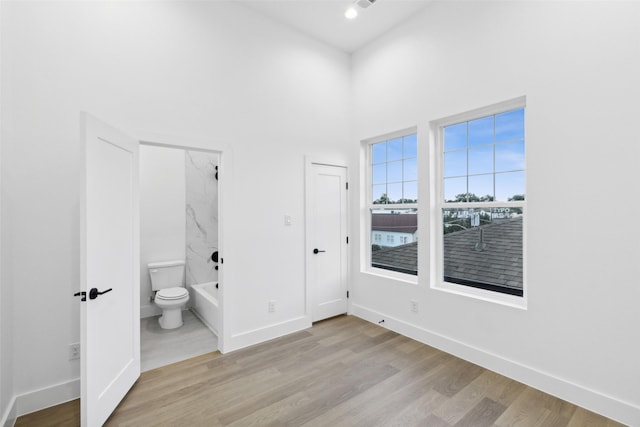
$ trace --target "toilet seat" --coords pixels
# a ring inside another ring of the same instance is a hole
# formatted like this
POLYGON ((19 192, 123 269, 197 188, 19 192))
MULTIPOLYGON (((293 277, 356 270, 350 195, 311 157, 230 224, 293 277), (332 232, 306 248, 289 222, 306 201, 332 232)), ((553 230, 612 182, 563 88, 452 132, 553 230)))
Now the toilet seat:
POLYGON ((160 290, 156 294, 156 299, 165 300, 165 301, 176 300, 181 299, 189 295, 188 290, 183 287, 171 287, 173 288, 168 288, 160 290))

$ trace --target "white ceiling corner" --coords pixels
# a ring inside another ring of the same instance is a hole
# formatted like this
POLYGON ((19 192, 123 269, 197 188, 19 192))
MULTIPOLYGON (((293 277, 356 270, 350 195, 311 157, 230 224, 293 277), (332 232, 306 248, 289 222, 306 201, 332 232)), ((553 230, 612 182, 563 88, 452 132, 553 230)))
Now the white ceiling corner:
POLYGON ((351 53, 367 44, 401 23, 402 23, 433 0, 378 0, 372 5, 366 9, 358 8, 359 16, 353 20, 347 20, 344 16, 346 9, 353 4, 353 0, 237 0, 249 8, 297 30, 311 37, 345 52, 351 53))

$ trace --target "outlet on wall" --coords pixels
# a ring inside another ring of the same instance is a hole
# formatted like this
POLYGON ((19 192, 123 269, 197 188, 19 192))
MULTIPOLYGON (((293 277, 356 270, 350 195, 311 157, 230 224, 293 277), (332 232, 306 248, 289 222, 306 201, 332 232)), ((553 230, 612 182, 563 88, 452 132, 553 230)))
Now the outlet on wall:
POLYGON ((268 312, 271 313, 275 312, 275 307, 276 301, 274 300, 270 300, 268 303, 268 312))
POLYGON ((413 300, 411 301, 410 302, 410 306, 411 312, 416 313, 418 313, 419 309, 418 302, 414 300, 413 300))
POLYGON ((74 344, 69 344, 69 355, 68 359, 71 360, 79 359, 80 357, 80 343, 72 343, 74 344))

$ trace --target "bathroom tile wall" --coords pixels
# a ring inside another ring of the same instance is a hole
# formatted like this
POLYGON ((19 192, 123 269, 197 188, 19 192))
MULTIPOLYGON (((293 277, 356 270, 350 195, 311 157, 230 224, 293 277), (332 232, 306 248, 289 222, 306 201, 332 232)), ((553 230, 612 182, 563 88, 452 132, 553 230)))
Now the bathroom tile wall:
POLYGON ((187 285, 217 281, 218 273, 215 268, 217 264, 212 259, 212 254, 218 250, 218 182, 216 177, 218 162, 218 155, 214 153, 194 151, 185 151, 186 187, 186 281, 187 285))

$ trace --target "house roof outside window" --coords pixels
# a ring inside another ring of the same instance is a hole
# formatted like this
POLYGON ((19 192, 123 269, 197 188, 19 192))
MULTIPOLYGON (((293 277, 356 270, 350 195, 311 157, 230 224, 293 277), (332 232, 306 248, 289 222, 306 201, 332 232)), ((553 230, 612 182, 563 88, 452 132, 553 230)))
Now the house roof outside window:
MULTIPOLYGON (((509 219, 496 221, 490 224, 450 233, 444 235, 444 275, 446 280, 451 282, 472 285, 478 283, 504 287, 516 290, 522 290, 523 286, 522 227, 523 223, 522 216, 509 219), (478 245, 481 228, 483 232, 483 245, 478 245)), ((372 252, 372 266, 412 274, 417 274, 417 241, 404 245, 382 249, 372 252)))

